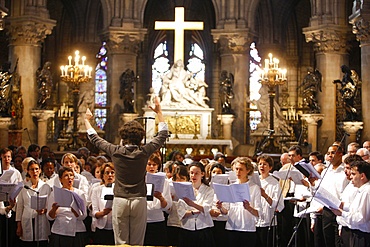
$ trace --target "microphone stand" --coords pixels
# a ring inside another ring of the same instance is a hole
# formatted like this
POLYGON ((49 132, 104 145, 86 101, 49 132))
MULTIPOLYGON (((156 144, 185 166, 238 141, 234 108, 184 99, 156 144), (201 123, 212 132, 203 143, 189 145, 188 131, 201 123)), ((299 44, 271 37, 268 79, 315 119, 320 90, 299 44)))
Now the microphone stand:
MULTIPOLYGON (((273 231, 273 241, 272 246, 274 247, 275 245, 275 241, 277 237, 276 231, 276 227, 273 227, 273 225, 276 221, 277 215, 277 209, 280 201, 282 197, 283 190, 281 188, 281 190, 278 197, 277 203, 274 209, 274 213, 273 217, 270 222, 268 229, 267 247, 268 245, 269 247, 269 234, 271 230, 272 227, 273 231)), ((287 174, 284 180, 282 188, 284 188, 287 181, 288 182, 290 183, 289 179, 288 181, 289 174, 293 166, 291 163, 290 163, 287 174)))
POLYGON ((36 235, 37 241, 36 239, 37 247, 39 247, 39 240, 40 242, 39 237, 40 228, 39 219, 39 209, 40 211, 39 204, 39 191, 32 188, 26 185, 23 187, 25 188, 32 191, 36 193, 37 200, 36 203, 36 211, 37 213, 35 219, 35 231, 37 226, 37 231, 36 235))
MULTIPOLYGON (((303 220, 303 218, 300 218, 299 222, 296 225, 293 229, 294 229, 293 233, 289 242, 287 246, 288 247, 291 243, 294 236, 295 242, 295 246, 297 246, 298 242, 297 236, 297 232, 300 225, 303 220)), ((312 196, 311 201, 315 198, 316 193, 320 187, 322 182, 324 178, 327 173, 328 170, 332 165, 331 161, 325 171, 324 175, 322 176, 320 181, 312 196)), ((346 133, 345 132, 340 142, 340 145, 336 150, 333 156, 335 157, 345 138, 348 134, 346 133)), ((303 210, 306 212, 308 208, 306 204, 306 208, 303 210)), ((306 213, 303 214, 306 215, 306 213)))

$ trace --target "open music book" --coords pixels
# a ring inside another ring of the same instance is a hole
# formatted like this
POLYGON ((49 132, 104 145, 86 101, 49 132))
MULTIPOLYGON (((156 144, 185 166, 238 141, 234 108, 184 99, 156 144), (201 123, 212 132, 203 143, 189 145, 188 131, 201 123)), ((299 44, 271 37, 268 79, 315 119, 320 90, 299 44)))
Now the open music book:
POLYGON ((242 202, 245 200, 250 201, 250 194, 249 187, 248 183, 239 184, 233 183, 235 184, 226 185, 214 183, 213 185, 215 193, 216 194, 218 199, 222 202, 228 202, 233 203, 238 202, 242 202))

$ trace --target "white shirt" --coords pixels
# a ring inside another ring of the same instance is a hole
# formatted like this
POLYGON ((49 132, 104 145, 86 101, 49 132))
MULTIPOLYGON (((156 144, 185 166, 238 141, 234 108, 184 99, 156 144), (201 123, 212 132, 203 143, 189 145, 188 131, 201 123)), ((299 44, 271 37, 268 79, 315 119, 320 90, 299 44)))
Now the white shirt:
MULTIPOLYGON (((86 210, 76 218, 70 207, 59 207, 56 211, 56 218, 54 219, 49 216, 49 212, 52 208, 52 204, 54 203, 54 193, 53 191, 48 199, 47 216, 48 220, 54 220, 53 227, 52 225, 51 231, 52 233, 65 236, 75 236, 76 232, 86 232, 85 226, 83 222, 87 215, 86 210)), ((73 191, 79 195, 84 201, 86 206, 86 202, 85 195, 86 193, 81 190, 73 188, 73 191)))
MULTIPOLYGON (((332 165, 331 165, 320 174, 323 178, 320 186, 321 186, 333 195, 337 197, 339 200, 341 197, 341 195, 347 185, 348 185, 349 181, 348 181, 344 172, 344 167, 342 164, 339 166, 334 170, 332 165)), ((315 186, 319 184, 317 180, 315 184, 315 186)))
MULTIPOLYGON (((31 208, 31 196, 37 196, 37 193, 29 189, 23 188, 17 198, 16 215, 16 221, 20 221, 22 226, 22 235, 20 238, 21 240, 26 241, 48 240, 48 236, 50 235, 50 225, 48 220, 45 214, 39 216, 35 210, 31 208), (33 239, 33 230, 32 219, 35 219, 35 227, 36 225, 35 234, 35 239, 33 239)), ((39 196, 50 195, 52 189, 40 179, 39 180, 37 186, 34 190, 39 191, 39 196)), ((24 183, 30 187, 32 186, 31 182, 24 183)), ((46 204, 44 208, 46 208, 46 204)))
POLYGON ((9 179, 5 180, 2 179, 2 176, 0 176, 0 180, 4 182, 6 182, 12 184, 18 184, 18 182, 22 182, 23 180, 21 173, 16 169, 14 167, 10 166, 11 167, 7 170, 3 170, 3 174, 4 176, 5 172, 12 170, 13 172, 13 173, 9 179))
POLYGON ((167 203, 166 207, 164 208, 161 207, 161 203, 160 200, 153 196, 153 201, 147 201, 147 223, 161 222, 165 220, 164 216, 163 211, 168 212, 172 206, 172 202, 170 190, 169 185, 169 181, 165 180, 163 188, 162 196, 163 196, 167 203))
POLYGON ((370 182, 368 182, 361 186, 358 190, 358 192, 355 197, 349 208, 349 212, 342 211, 342 216, 337 216, 337 221, 339 225, 347 226, 351 229, 355 229, 359 230, 363 232, 370 233, 370 182))
POLYGON ((355 197, 358 192, 358 188, 356 187, 350 182, 346 187, 343 192, 341 196, 341 202, 343 202, 343 210, 345 211, 349 211, 350 204, 351 204, 355 197))
MULTIPOLYGON (((102 191, 105 186, 104 183, 103 185, 95 186, 92 190, 91 198, 92 204, 92 211, 91 213, 92 217, 92 221, 91 228, 94 233, 96 229, 97 228, 102 229, 111 230, 113 229, 112 220, 112 211, 108 214, 98 219, 95 216, 96 213, 103 210, 105 207, 107 200, 104 200, 104 198, 102 198, 102 191)), ((111 187, 114 188, 114 182, 111 187)))
MULTIPOLYGON (((258 218, 245 209, 242 202, 238 202, 236 203, 230 203, 230 208, 228 212, 228 218, 225 229, 227 230, 231 230, 247 232, 256 232, 256 225, 258 218)), ((248 181, 250 192, 251 201, 249 202, 251 207, 258 211, 259 215, 261 215, 261 206, 262 208, 261 199, 261 191, 259 186, 249 181, 248 181)))
MULTIPOLYGON (((284 204, 283 197, 281 193, 281 189, 278 180, 273 177, 269 175, 269 176, 264 179, 260 178, 262 188, 264 189, 266 193, 272 200, 272 205, 269 204, 266 200, 266 199, 261 197, 261 208, 259 218, 257 223, 257 227, 268 227, 273 219, 275 210, 279 212, 281 212, 284 208, 284 204), (280 200, 279 198, 280 195, 280 200)), ((277 224, 277 219, 273 222, 272 226, 278 225, 277 224)))
POLYGON ((213 227, 213 221, 211 216, 209 212, 212 206, 214 192, 212 188, 202 183, 197 193, 195 203, 200 205, 204 208, 204 212, 200 212, 199 214, 192 215, 188 217, 184 218, 187 210, 196 210, 195 208, 191 207, 185 203, 182 199, 179 200, 178 209, 178 215, 182 222, 182 228, 184 229, 193 231, 203 229, 210 227, 213 227))
POLYGON ((166 179, 169 183, 170 190, 172 201, 172 205, 168 213, 169 213, 169 215, 167 221, 167 226, 180 227, 181 227, 182 224, 178 214, 178 203, 179 199, 176 194, 174 189, 172 179, 166 179))
MULTIPOLYGON (((293 215, 294 217, 298 217, 298 213, 306 209, 307 207, 307 202, 310 201, 311 201, 311 197, 312 195, 310 189, 303 185, 296 185, 294 196, 296 198, 303 199, 307 199, 304 201, 297 201, 295 205, 293 215)), ((300 216, 304 218, 305 218, 305 215, 300 216)))

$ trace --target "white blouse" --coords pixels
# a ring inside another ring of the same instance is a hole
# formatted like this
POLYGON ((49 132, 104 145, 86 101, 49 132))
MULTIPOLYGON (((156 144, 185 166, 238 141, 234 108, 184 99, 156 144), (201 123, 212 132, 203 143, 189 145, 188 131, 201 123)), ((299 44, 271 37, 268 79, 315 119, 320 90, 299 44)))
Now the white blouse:
MULTIPOLYGON (((256 232, 256 225, 258 218, 245 209, 242 202, 238 202, 236 203, 230 203, 230 208, 228 212, 228 218, 225 229, 230 230, 248 232, 256 232)), ((258 211, 259 215, 261 215, 261 207, 262 209, 261 200, 261 191, 259 186, 250 181, 248 181, 250 191, 251 201, 249 202, 251 207, 258 211)))
MULTIPOLYGON (((55 220, 51 229, 51 232, 55 234, 67 236, 75 236, 76 232, 86 232, 85 226, 83 222, 87 215, 86 210, 76 218, 70 207, 59 207, 56 211, 56 218, 54 219, 49 216, 49 212, 52 208, 52 204, 55 202, 54 197, 54 193, 53 191, 48 199, 47 216, 48 220, 55 220)), ((77 193, 83 200, 86 206, 85 192, 81 190, 73 188, 73 192, 77 193)))
POLYGON ((163 191, 162 195, 166 201, 167 203, 166 207, 164 208, 161 207, 161 203, 160 200, 153 196, 153 201, 147 201, 147 223, 161 222, 165 220, 163 212, 164 211, 168 213, 170 209, 172 206, 172 202, 170 190, 169 183, 166 179, 163 187, 163 191))
MULTIPOLYGON (((101 229, 111 230, 113 229, 112 220, 112 211, 108 214, 98 219, 95 216, 96 213, 104 209, 107 201, 102 198, 102 193, 103 189, 105 186, 103 183, 102 185, 96 186, 93 189, 91 194, 92 208, 92 214, 91 212, 92 217, 92 221, 91 228, 94 233, 96 230, 96 228, 101 229)), ((114 182, 112 185, 112 190, 114 187, 114 182)))
MULTIPOLYGON (((20 238, 21 240, 26 241, 48 240, 48 236, 50 235, 50 225, 48 220, 46 214, 40 215, 35 210, 31 208, 31 196, 37 196, 37 193, 29 189, 23 188, 19 194, 17 198, 16 215, 16 221, 21 221, 22 231, 22 235, 20 238), (35 219, 35 227, 36 225, 35 234, 35 239, 33 239, 33 229, 32 220, 35 219)), ((34 190, 39 191, 39 196, 51 195, 51 188, 40 179, 39 180, 37 186, 34 190)), ((31 181, 24 184, 31 187, 31 181)))
POLYGON ((280 212, 284 209, 284 205, 283 196, 281 193, 281 189, 278 180, 273 177, 269 175, 269 176, 264 179, 261 178, 261 185, 265 192, 272 200, 272 205, 271 205, 267 202, 265 198, 261 198, 261 204, 262 206, 260 211, 259 218, 257 223, 257 227, 269 227, 270 225, 275 226, 277 225, 277 218, 271 225, 272 219, 273 219, 275 210, 279 211, 280 212))
POLYGON ((178 207, 178 215, 182 222, 182 228, 188 230, 193 231, 203 229, 214 226, 213 221, 211 216, 209 212, 212 206, 213 199, 214 195, 214 192, 212 188, 202 183, 197 193, 195 203, 201 205, 204 209, 204 213, 200 212, 199 214, 192 215, 188 217, 184 218, 187 210, 196 210, 195 208, 188 205, 181 199, 179 200, 178 207))

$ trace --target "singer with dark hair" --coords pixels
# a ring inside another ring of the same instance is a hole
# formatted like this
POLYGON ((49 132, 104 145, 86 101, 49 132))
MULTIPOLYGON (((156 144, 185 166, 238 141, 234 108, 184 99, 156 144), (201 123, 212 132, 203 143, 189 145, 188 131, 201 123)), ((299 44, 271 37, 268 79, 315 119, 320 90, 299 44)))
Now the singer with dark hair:
POLYGON ((116 145, 108 142, 100 137, 91 125, 89 121, 94 117, 88 108, 85 116, 85 124, 90 142, 109 156, 110 156, 115 166, 116 174, 116 180, 114 190, 114 196, 112 212, 112 220, 115 239, 115 244, 143 245, 146 227, 147 211, 145 178, 147 162, 150 155, 160 148, 164 143, 168 136, 168 128, 166 123, 164 123, 164 119, 158 97, 155 99, 155 108, 148 106, 157 114, 159 122, 158 126, 159 134, 147 144, 142 145, 141 142, 144 138, 145 132, 142 126, 136 121, 126 122, 119 132, 122 138, 121 145, 116 145))
POLYGON ((107 202, 104 198, 104 192, 108 195, 112 195, 114 186, 115 178, 115 168, 113 163, 109 162, 101 166, 101 173, 102 184, 93 188, 91 193, 92 211, 92 221, 91 228, 94 233, 94 244, 114 245, 114 237, 112 219, 112 208, 106 206, 107 202), (110 194, 111 188, 112 190, 110 194))
POLYGON ((36 206, 36 208, 31 208, 31 203, 32 197, 37 200, 41 196, 47 196, 50 194, 51 190, 49 186, 39 178, 41 171, 41 167, 35 160, 31 160, 27 167, 27 172, 29 176, 29 180, 24 182, 25 186, 19 194, 17 198, 16 217, 17 227, 16 234, 21 240, 20 246, 35 246, 46 247, 48 243, 48 237, 50 234, 50 227, 49 222, 46 216, 47 209, 46 208, 46 200, 45 204, 36 206))

